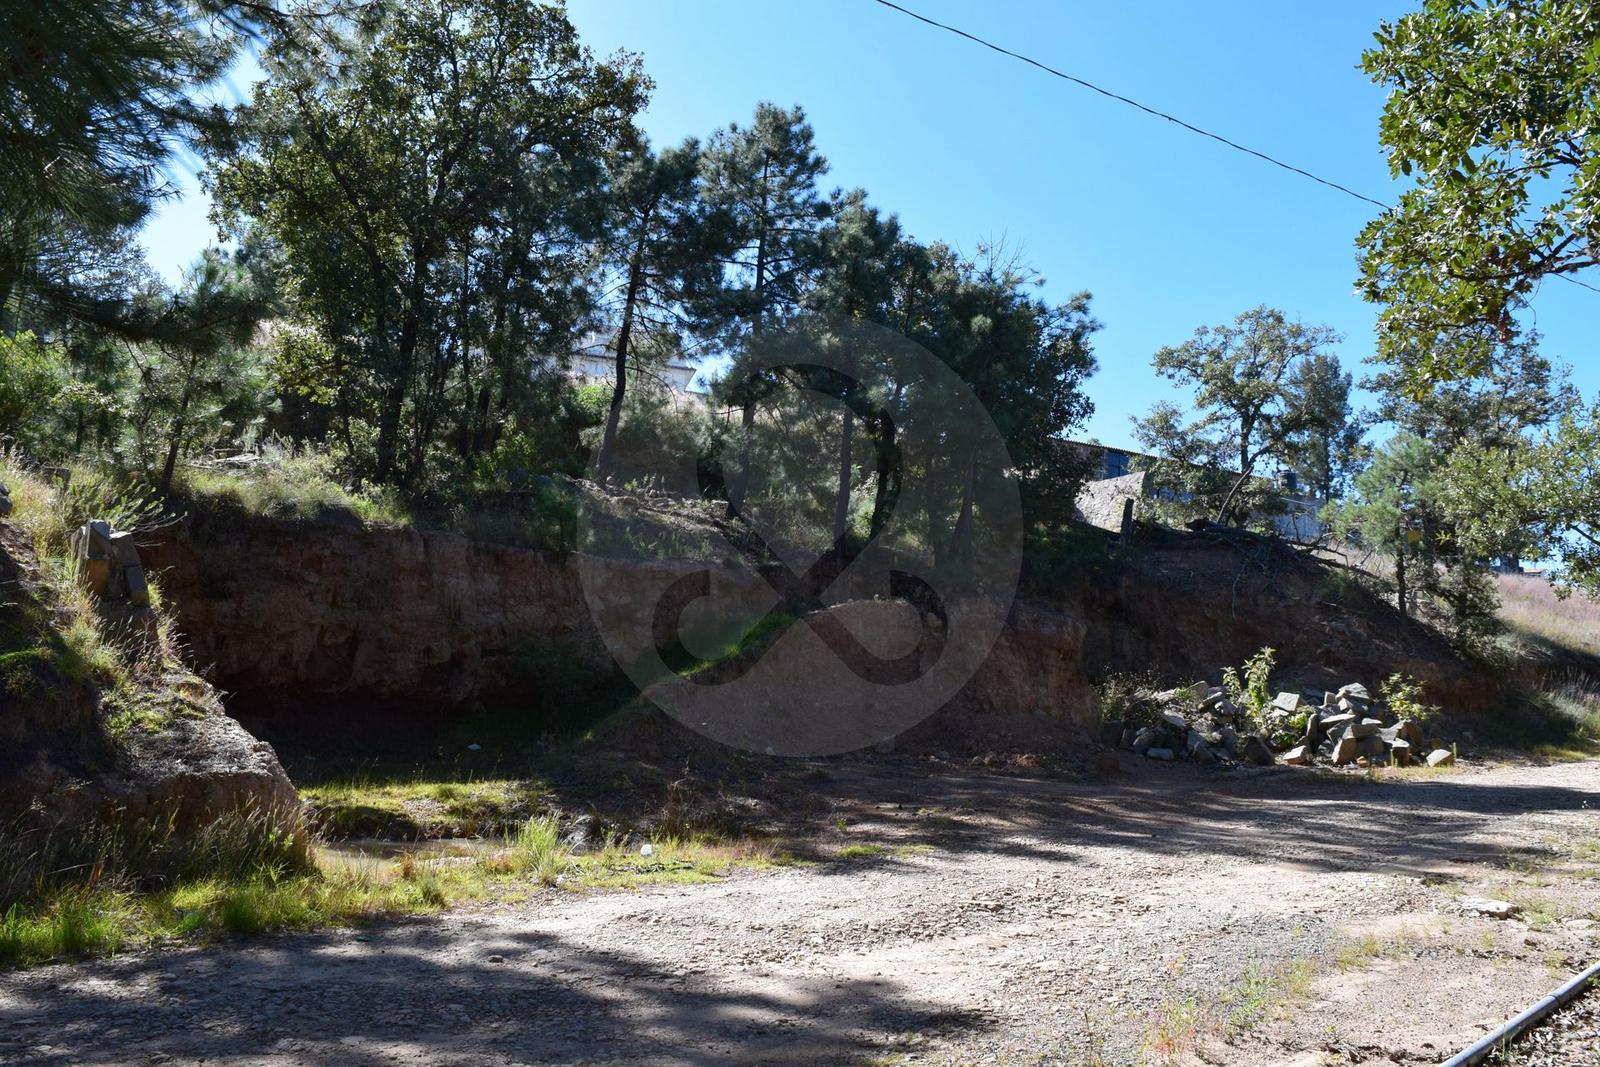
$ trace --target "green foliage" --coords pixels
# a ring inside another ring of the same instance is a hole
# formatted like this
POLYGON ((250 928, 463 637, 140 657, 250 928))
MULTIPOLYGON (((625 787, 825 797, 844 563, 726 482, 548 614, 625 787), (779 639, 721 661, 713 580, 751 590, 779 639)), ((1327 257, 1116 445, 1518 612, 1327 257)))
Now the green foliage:
POLYGON ((1136 421, 1135 433, 1142 446, 1160 457, 1151 470, 1153 485, 1170 519, 1201 517, 1238 526, 1281 509, 1268 467, 1307 468, 1324 488, 1333 488, 1354 454, 1361 433, 1349 423, 1348 382, 1335 357, 1323 350, 1339 339, 1331 328, 1290 321, 1283 312, 1262 306, 1240 314, 1232 324, 1200 328, 1189 342, 1157 351, 1152 364, 1161 376, 1193 389, 1197 418, 1191 420, 1173 403, 1159 402, 1147 417, 1136 421))
POLYGON ((1145 725, 1153 723, 1160 709, 1151 698, 1158 685, 1154 674, 1113 673, 1105 677, 1095 689, 1102 723, 1126 723, 1145 725))
POLYGON ((410 523, 414 516, 392 495, 378 490, 351 492, 339 481, 339 465, 332 456, 309 449, 295 450, 275 442, 265 446, 256 462, 239 471, 194 467, 182 473, 177 486, 177 495, 193 504, 211 509, 232 508, 248 514, 284 518, 325 519, 346 516, 369 522, 410 523))
POLYGON ((1520 555, 1554 560, 1558 587, 1564 594, 1576 591, 1600 597, 1600 408, 1599 404, 1587 411, 1572 411, 1534 440, 1520 439, 1504 448, 1473 444, 1459 449, 1451 457, 1444 480, 1444 495, 1453 509, 1476 516, 1478 521, 1462 529, 1463 546, 1468 552, 1489 553, 1500 552, 1508 541, 1516 545, 1520 555))
POLYGON ((1499 601, 1487 572, 1487 560, 1503 554, 1515 555, 1524 538, 1517 527, 1499 521, 1491 509, 1472 506, 1460 481, 1462 456, 1473 454, 1480 458, 1471 480, 1507 478, 1506 464, 1490 462, 1498 457, 1464 448, 1448 459, 1420 437, 1401 431, 1379 450, 1372 464, 1356 478, 1356 493, 1330 513, 1335 527, 1345 539, 1381 553, 1393 566, 1392 586, 1398 609, 1410 615, 1425 607, 1439 616, 1453 639, 1466 651, 1482 652, 1499 628, 1495 613, 1499 601))
POLYGON ((49 3, 12 3, 0 10, 0 67, 6 71, 6 92, 0 96, 0 142, 5 144, 5 167, 0 169, 0 327, 10 333, 19 314, 101 318, 106 309, 83 275, 84 249, 136 225, 165 186, 164 165, 173 147, 198 128, 214 126, 216 115, 194 97, 197 91, 226 71, 240 42, 241 6, 171 0, 109 5, 90 0, 61 0, 49 3))
POLYGON ((1440 706, 1424 703, 1423 685, 1410 676, 1395 672, 1382 682, 1379 689, 1379 696, 1393 716, 1399 720, 1410 720, 1426 732, 1441 712, 1440 706))
POLYGON ((1224 669, 1222 676, 1223 685, 1231 700, 1255 722, 1262 722, 1273 699, 1269 686, 1271 673, 1275 665, 1275 649, 1265 647, 1244 662, 1242 674, 1231 666, 1224 669))
POLYGON ((260 59, 267 72, 231 139, 213 142, 218 206, 233 226, 257 228, 284 249, 288 289, 297 296, 300 321, 314 325, 327 345, 297 350, 296 381, 329 369, 328 427, 350 450, 358 478, 414 486, 441 460, 440 441, 450 435, 455 453, 479 454, 536 389, 540 352, 561 353, 590 303, 583 283, 590 243, 604 230, 604 198, 590 194, 604 179, 604 164, 643 102, 648 85, 629 56, 597 63, 556 6, 419 0, 368 9, 369 22, 347 37, 289 26, 271 35, 260 59), (356 445, 370 434, 370 453, 356 445))
POLYGON ((1415 186, 1362 232, 1362 292, 1384 306, 1379 322, 1380 352, 1417 392, 1440 380, 1477 376, 1488 366, 1493 345, 1515 334, 1514 315, 1543 276, 1581 271, 1600 260, 1600 184, 1594 181, 1600 142, 1600 7, 1560 0, 1425 0, 1419 10, 1382 25, 1362 64, 1373 80, 1389 90, 1379 131, 1394 177, 1409 177, 1415 186))
POLYGON ((19 445, 30 453, 40 452, 51 443, 50 420, 55 402, 67 385, 64 362, 58 347, 38 339, 33 333, 24 331, 11 338, 0 332, 0 440, 19 445))
POLYGON ((570 852, 562 842, 558 823, 553 815, 531 817, 507 842, 509 869, 517 873, 529 874, 545 885, 554 885, 571 864, 570 852))

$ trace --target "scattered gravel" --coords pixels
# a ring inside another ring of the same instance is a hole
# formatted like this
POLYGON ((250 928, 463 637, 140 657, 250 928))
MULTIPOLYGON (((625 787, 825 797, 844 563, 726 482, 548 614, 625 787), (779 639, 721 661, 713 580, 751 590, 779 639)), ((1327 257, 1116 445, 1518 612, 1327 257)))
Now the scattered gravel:
MULTIPOLYGON (((825 851, 872 843, 871 854, 634 893, 574 895, 549 889, 521 903, 460 910, 431 919, 50 967, 0 977, 0 1062, 36 1064, 375 1064, 1118 1063, 1204 1060, 1232 1064, 1438 1062, 1600 950, 1587 920, 1550 920, 1509 881, 1529 865, 1555 862, 1548 842, 1596 830, 1600 766, 1505 767, 1410 782, 1370 784, 1294 771, 1222 774, 1128 758, 1128 773, 1093 783, 846 763, 815 789, 837 819, 815 844, 825 851), (1502 921, 1459 913, 1456 896, 1516 896, 1525 914, 1502 921)), ((1570 914, 1600 917, 1600 881, 1541 869, 1540 885, 1570 914)))

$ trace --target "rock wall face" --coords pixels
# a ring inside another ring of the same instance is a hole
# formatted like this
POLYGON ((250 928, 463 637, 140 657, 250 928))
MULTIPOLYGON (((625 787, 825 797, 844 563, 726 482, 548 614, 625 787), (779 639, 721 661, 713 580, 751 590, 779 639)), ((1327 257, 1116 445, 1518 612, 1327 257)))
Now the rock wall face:
POLYGON ((357 528, 288 521, 219 519, 199 516, 177 535, 145 550, 146 565, 160 576, 163 592, 174 604, 195 663, 223 688, 252 700, 265 697, 359 696, 450 705, 469 701, 491 686, 497 663, 528 641, 562 642, 583 651, 596 640, 573 569, 553 554, 474 543, 460 536, 398 528, 357 528))
MULTIPOLYGON (((590 614, 590 600, 622 610, 642 568, 674 565, 582 557, 589 598, 579 580, 579 557, 480 543, 449 533, 198 515, 157 545, 144 549, 146 566, 160 577, 162 592, 174 605, 195 663, 237 702, 291 708, 296 704, 381 703, 424 710, 442 710, 493 701, 517 678, 525 648, 557 649, 567 661, 595 671, 617 671, 590 614)), ((956 700, 964 709, 983 714, 1029 713, 1087 726, 1094 704, 1081 664, 1085 628, 1062 611, 1018 604, 985 667, 956 700)), ((748 584, 752 599, 772 594, 756 576, 724 568, 716 580, 748 584)), ((699 570, 707 564, 685 562, 682 568, 699 570)))
POLYGON ((1086 482, 1081 488, 1075 502, 1076 517, 1086 523, 1112 533, 1120 532, 1125 501, 1134 500, 1136 516, 1140 517, 1141 505, 1145 492, 1146 472, 1140 471, 1117 477, 1086 482))

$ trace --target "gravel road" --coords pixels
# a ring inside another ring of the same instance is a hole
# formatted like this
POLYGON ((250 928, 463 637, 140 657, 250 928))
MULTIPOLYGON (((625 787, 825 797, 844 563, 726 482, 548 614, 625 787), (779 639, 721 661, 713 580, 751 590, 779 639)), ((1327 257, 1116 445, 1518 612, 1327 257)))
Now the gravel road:
POLYGON ((1600 953, 1600 873, 1569 856, 1578 840, 1600 841, 1600 762, 1505 766, 1409 781, 1370 783, 1295 772, 1220 774, 1126 758, 1123 773, 1092 782, 922 771, 907 765, 841 764, 815 788, 845 824, 820 845, 876 844, 882 853, 766 872, 739 872, 712 884, 582 896, 552 889, 523 904, 461 909, 433 919, 136 956, 0 976, 0 1062, 50 1064, 666 1064, 1227 1063, 1438 1062, 1600 953), (1523 917, 1503 922, 1460 913, 1462 894, 1500 895, 1523 905, 1523 917))

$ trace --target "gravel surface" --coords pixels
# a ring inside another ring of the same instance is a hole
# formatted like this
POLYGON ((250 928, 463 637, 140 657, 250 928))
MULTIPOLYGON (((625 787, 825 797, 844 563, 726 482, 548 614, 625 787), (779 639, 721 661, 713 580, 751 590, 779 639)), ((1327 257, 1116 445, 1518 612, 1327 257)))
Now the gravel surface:
POLYGON ((1600 763, 1510 766, 1400 782, 1368 783, 1298 772, 1216 774, 1126 758, 1124 774, 1093 782, 922 772, 911 766, 843 765, 815 787, 847 829, 829 829, 819 848, 875 843, 881 854, 632 893, 578 895, 550 890, 523 904, 457 910, 434 919, 137 956, 0 976, 0 1062, 51 1064, 314 1064, 1201 1063, 1438 1062, 1600 954, 1600 877, 1565 857, 1580 834, 1600 841, 1600 763), (1523 918, 1499 921, 1461 913, 1454 899, 1475 893, 1519 900, 1523 918))

